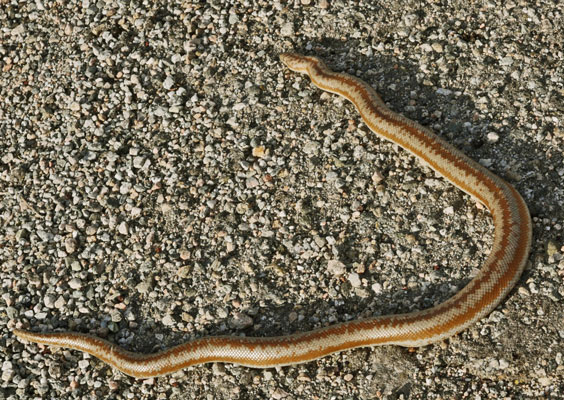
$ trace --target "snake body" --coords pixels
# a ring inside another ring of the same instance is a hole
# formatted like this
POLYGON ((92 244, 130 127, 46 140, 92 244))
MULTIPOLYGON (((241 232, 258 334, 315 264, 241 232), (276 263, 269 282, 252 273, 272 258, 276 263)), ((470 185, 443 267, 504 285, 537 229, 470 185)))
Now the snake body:
POLYGON ((429 309, 403 314, 376 317, 342 323, 306 332, 277 337, 241 337, 223 336, 199 338, 154 354, 140 354, 127 351, 103 339, 80 333, 38 333, 20 330, 13 331, 19 338, 32 342, 79 350, 91 354, 128 375, 138 378, 146 378, 168 374, 188 366, 211 362, 224 362, 259 368, 275 367, 306 362, 337 352, 358 347, 392 344, 403 346, 421 346, 448 338, 464 329, 492 311, 515 285, 523 270, 529 253, 531 241, 531 220, 526 204, 514 187, 462 153, 424 127, 390 110, 370 86, 356 77, 331 71, 320 59, 285 52, 280 58, 291 70, 309 75, 313 84, 322 89, 343 96, 355 105, 367 126, 375 133, 399 145, 419 158, 457 187, 480 201, 490 210, 495 226, 493 247, 481 270, 465 287, 448 300, 429 309))

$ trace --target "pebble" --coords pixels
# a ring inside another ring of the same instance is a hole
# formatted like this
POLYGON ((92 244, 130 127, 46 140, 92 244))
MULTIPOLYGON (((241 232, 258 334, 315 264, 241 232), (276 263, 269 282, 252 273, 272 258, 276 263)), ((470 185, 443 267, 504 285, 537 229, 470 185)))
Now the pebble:
POLYGON ((55 308, 60 310, 61 309, 66 306, 66 301, 64 297, 62 295, 58 297, 54 304, 55 308))
POLYGON ((53 308, 55 305, 55 297, 52 295, 46 295, 43 302, 45 306, 49 308, 53 308))
POLYGON ((338 260, 329 260, 327 267, 328 272, 336 276, 338 276, 342 275, 346 272, 346 268, 344 264, 338 260))
POLYGON ((558 252, 560 247, 555 241, 551 240, 550 239, 547 243, 546 248, 546 253, 548 257, 552 257, 558 252))
POLYGON ((280 34, 284 37, 293 36, 294 34, 294 26, 292 22, 288 22, 283 24, 280 30, 280 34))
POLYGON ((176 323, 170 314, 166 314, 168 315, 165 315, 161 322, 166 326, 172 326, 176 323))
POLYGON ((129 229, 127 222, 123 221, 118 225, 118 232, 123 235, 128 235, 129 229))
POLYGON ((76 278, 74 278, 69 281, 69 287, 72 289, 79 289, 82 287, 82 283, 80 279, 76 278))
POLYGON ((147 293, 152 287, 152 283, 149 281, 147 280, 140 283, 136 286, 136 291, 137 289, 138 293, 143 294, 147 293))
POLYGON ((21 35, 25 32, 25 28, 23 24, 19 24, 21 25, 18 25, 11 30, 11 34, 12 36, 21 35))
POLYGON ((40 239, 45 242, 49 241, 52 239, 53 235, 44 230, 37 230, 37 232, 36 232, 40 239))
POLYGON ((174 83, 174 81, 170 76, 166 78, 163 83, 163 87, 167 90, 169 90, 173 87, 174 83))
POLYGON ((434 51, 438 53, 442 53, 443 51, 443 47, 440 43, 436 42, 434 42, 431 46, 434 51))
POLYGON ((497 133, 493 132, 489 132, 487 135, 487 138, 488 142, 493 143, 494 143, 498 142, 499 138, 499 135, 497 133))
POLYGON ((78 367, 83 370, 87 370, 90 366, 90 364, 89 360, 79 360, 78 363, 78 367))
POLYGON ((237 312, 235 312, 230 320, 230 325, 236 329, 243 329, 253 325, 253 319, 249 316, 243 313, 237 312))
POLYGON ((280 400, 288 397, 289 395, 287 392, 280 388, 277 388, 272 392, 271 397, 275 400, 280 400))
POLYGON ((374 283, 371 287, 373 291, 375 294, 379 294, 382 293, 382 286, 381 284, 377 282, 378 283, 374 283))
POLYGON ((335 182, 338 178, 338 174, 334 171, 329 171, 328 173, 327 171, 325 178, 327 182, 331 183, 335 182))
POLYGON ((348 277, 349 282, 350 282, 353 287, 360 287, 361 285, 361 281, 359 275, 356 273, 350 273, 348 277))
POLYGON ((3 369, 2 372, 2 377, 1 377, 3 382, 9 382, 13 379, 14 375, 14 373, 13 369, 3 369))
POLYGON ((316 141, 309 141, 304 145, 303 150, 304 152, 309 155, 317 155, 321 147, 320 143, 316 141))
POLYGON ((77 244, 75 239, 71 238, 66 238, 64 242, 65 246, 65 250, 67 253, 68 254, 72 254, 76 251, 77 247, 77 244))
POLYGON ((259 157, 260 158, 264 156, 265 154, 265 147, 263 146, 256 146, 258 147, 254 147, 252 151, 252 155, 255 157, 259 157))
POLYGON ((453 215, 454 213, 454 208, 451 206, 449 206, 447 207, 443 210, 443 213, 446 215, 453 215))

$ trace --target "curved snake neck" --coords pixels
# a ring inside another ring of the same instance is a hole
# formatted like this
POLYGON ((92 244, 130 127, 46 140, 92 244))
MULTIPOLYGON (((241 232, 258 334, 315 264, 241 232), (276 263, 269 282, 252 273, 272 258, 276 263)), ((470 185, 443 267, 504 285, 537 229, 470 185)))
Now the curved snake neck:
POLYGON ((465 155, 424 127, 390 110, 370 86, 356 77, 331 71, 320 59, 286 52, 280 58, 291 70, 309 75, 313 84, 322 89, 343 96, 355 105, 366 125, 375 133, 399 145, 429 165, 454 185, 482 202, 491 212, 495 227, 492 250, 478 274, 461 290, 448 300, 429 309, 405 314, 382 316, 337 324, 312 331, 285 336, 264 338, 218 336, 196 339, 155 354, 140 354, 127 351, 103 339, 80 333, 38 333, 20 330, 13 331, 19 338, 32 342, 74 349, 89 353, 132 377, 143 378, 165 375, 189 366, 209 362, 228 362, 252 367, 265 368, 307 362, 335 352, 357 347, 393 344, 404 346, 421 346, 447 338, 464 329, 492 311, 515 285, 523 270, 529 253, 532 232, 530 216, 524 200, 511 185, 465 155))

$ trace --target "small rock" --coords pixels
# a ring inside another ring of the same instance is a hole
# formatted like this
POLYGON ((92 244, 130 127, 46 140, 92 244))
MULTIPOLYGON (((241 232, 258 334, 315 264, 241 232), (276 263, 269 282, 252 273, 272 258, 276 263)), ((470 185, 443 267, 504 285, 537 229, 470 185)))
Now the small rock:
POLYGON ((259 181, 254 177, 248 177, 246 181, 246 187, 249 189, 255 188, 255 187, 259 186, 259 181))
POLYGON ((313 141, 309 141, 304 145, 303 150, 306 154, 312 155, 316 155, 318 152, 321 146, 319 142, 313 141))
POLYGON ((191 252, 185 248, 181 248, 179 254, 181 259, 185 261, 190 259, 191 255, 191 252))
POLYGON ((239 17, 235 14, 231 13, 228 20, 229 24, 233 25, 239 22, 239 17))
POLYGON ((43 302, 45 306, 49 308, 53 308, 54 306, 55 301, 55 297, 52 295, 46 295, 43 302))
POLYGON ((443 51, 443 47, 441 43, 436 42, 431 45, 431 46, 434 51, 438 53, 442 53, 443 51))
POLYGON ((170 314, 168 314, 162 319, 162 323, 166 326, 170 326, 174 325, 175 321, 174 320, 170 314))
POLYGON ((252 155, 256 157, 261 158, 265 155, 265 147, 263 146, 256 146, 258 147, 254 147, 252 151, 252 155))
POLYGON ((141 156, 136 156, 133 160, 133 166, 138 169, 142 168, 145 161, 145 158, 141 156))
POLYGON ((76 278, 74 278, 69 281, 69 287, 72 289, 79 289, 82 287, 82 283, 80 279, 76 278))
POLYGON ((279 400, 287 397, 289 394, 282 389, 281 388, 277 388, 273 391, 272 396, 272 398, 275 400, 279 400))
POLYGON ((118 225, 118 232, 123 235, 127 235, 128 233, 128 224, 124 221, 118 225))
POLYGON ((167 90, 171 89, 172 88, 174 84, 174 80, 169 76, 170 77, 167 77, 163 83, 163 87, 167 90))
POLYGON ((219 376, 224 375, 226 370, 225 365, 221 363, 213 363, 212 368, 212 373, 213 371, 214 375, 219 376))
POLYGON ((334 182, 338 179, 338 175, 337 173, 333 171, 330 171, 326 173, 326 178, 325 176, 326 181, 332 183, 330 182, 334 182))
POLYGON ((330 260, 327 267, 328 271, 334 275, 337 276, 343 275, 346 271, 346 269, 345 264, 344 264, 338 260, 330 260))
POLYGON ((452 92, 452 91, 448 89, 442 88, 438 88, 436 92, 441 95, 448 96, 453 93, 452 92))
POLYGON ((66 301, 62 295, 58 297, 54 304, 55 308, 60 310, 61 309, 66 305, 66 301))
POLYGON ((25 32, 25 28, 23 24, 20 24, 11 30, 11 35, 19 35, 24 33, 25 32))
POLYGON ((118 310, 111 310, 110 315, 112 323, 113 322, 117 323, 122 321, 123 317, 120 311, 118 310))
POLYGON ((546 249, 547 256, 551 257, 555 255, 558 251, 559 247, 553 240, 549 240, 547 244, 546 249))
POLYGON ((349 281, 353 287, 360 287, 361 285, 361 281, 359 275, 356 273, 350 273, 348 279, 349 281))
POLYGON ((136 290, 141 294, 145 294, 146 293, 151 289, 152 285, 152 283, 150 279, 148 279, 140 283, 136 286, 136 290))
POLYGON ((518 293, 523 296, 530 296, 530 294, 529 290, 524 287, 520 286, 518 288, 518 293))
POLYGON ((51 239, 52 235, 46 231, 44 230, 37 230, 37 232, 36 232, 39 238, 43 241, 48 241, 51 239))
POLYGON ((538 381, 541 386, 547 386, 551 385, 552 381, 553 380, 549 377, 541 377, 537 379, 539 380, 538 381))
POLYGON ((123 182, 120 186, 119 190, 120 194, 125 195, 129 193, 131 189, 132 185, 130 182, 123 182))
POLYGON ((499 139, 499 135, 495 132, 489 132, 487 135, 487 139, 489 143, 496 143, 499 139))
POLYGON ((4 370, 3 369, 1 379, 2 377, 2 381, 6 382, 10 382, 12 379, 14 375, 14 373, 13 369, 8 369, 10 370, 4 370))
POLYGON ((88 369, 90 365, 89 360, 80 360, 78 363, 79 368, 83 370, 84 370, 88 369))
POLYGON ((374 283, 371 287, 374 293, 379 294, 382 292, 382 285, 379 283, 374 283))
POLYGON ((233 317, 229 322, 231 326, 237 329, 243 329, 253 325, 253 319, 249 316, 243 313, 237 312, 235 312, 233 317))
POLYGON ((76 251, 77 245, 76 240, 73 238, 69 238, 71 237, 67 238, 66 238, 64 242, 65 248, 65 252, 66 250, 67 254, 72 254, 76 251))
POLYGON ((376 183, 376 184, 381 182, 384 178, 384 177, 380 171, 375 171, 371 177, 373 182, 376 183))
POLYGON ((294 27, 292 22, 288 22, 284 24, 283 24, 280 30, 281 37, 282 36, 286 36, 286 37, 295 35, 294 34, 294 27))

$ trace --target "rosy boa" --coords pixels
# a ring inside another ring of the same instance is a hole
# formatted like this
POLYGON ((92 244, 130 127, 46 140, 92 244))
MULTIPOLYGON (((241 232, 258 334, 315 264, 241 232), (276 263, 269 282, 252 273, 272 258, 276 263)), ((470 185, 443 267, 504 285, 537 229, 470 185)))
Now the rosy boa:
POLYGON ((415 312, 356 320, 301 333, 277 337, 242 337, 224 336, 199 338, 154 354, 140 354, 127 351, 103 339, 80 333, 40 333, 14 329, 15 336, 31 342, 74 349, 89 353, 130 376, 144 378, 165 375, 186 367, 207 362, 225 362, 260 368, 275 367, 311 361, 332 353, 363 346, 391 344, 406 346, 421 346, 445 339, 461 331, 492 311, 508 293, 519 279, 529 254, 532 233, 530 216, 526 204, 515 188, 465 155, 424 127, 390 110, 370 86, 356 77, 331 71, 320 59, 285 52, 280 58, 291 70, 309 75, 313 84, 322 89, 343 96, 355 105, 367 126, 375 133, 399 145, 426 163, 457 187, 487 206, 492 215, 495 227, 492 251, 479 272, 466 286, 450 299, 429 309, 415 312))

